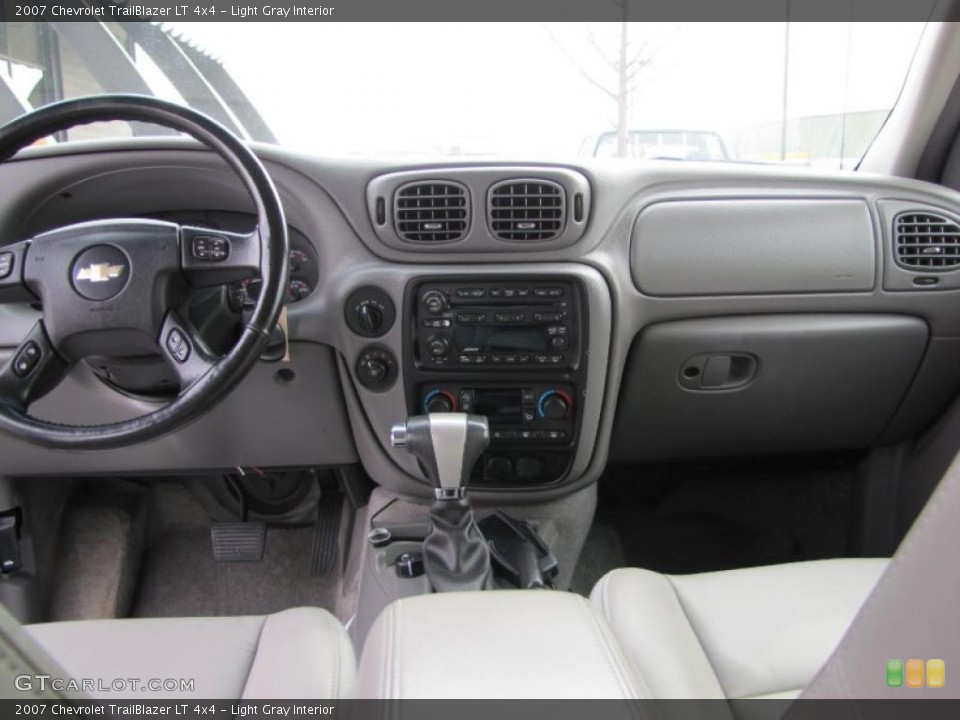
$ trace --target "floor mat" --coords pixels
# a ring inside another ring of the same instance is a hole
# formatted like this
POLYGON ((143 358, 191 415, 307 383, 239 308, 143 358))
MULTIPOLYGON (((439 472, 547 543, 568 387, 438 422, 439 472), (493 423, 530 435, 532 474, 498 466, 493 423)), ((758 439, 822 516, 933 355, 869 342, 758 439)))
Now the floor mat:
POLYGON ((267 528, 263 561, 218 563, 212 557, 209 525, 184 524, 170 528, 152 543, 145 556, 132 610, 133 617, 156 617, 264 614, 305 605, 334 608, 338 583, 311 574, 311 559, 314 531, 312 527, 296 528, 267 528))
POLYGON ((797 561, 846 556, 850 553, 852 502, 857 467, 853 459, 845 458, 830 462, 787 461, 688 466, 627 466, 612 468, 600 481, 597 515, 576 571, 574 589, 585 594, 602 575, 618 566, 639 567, 665 573, 685 574, 797 561))

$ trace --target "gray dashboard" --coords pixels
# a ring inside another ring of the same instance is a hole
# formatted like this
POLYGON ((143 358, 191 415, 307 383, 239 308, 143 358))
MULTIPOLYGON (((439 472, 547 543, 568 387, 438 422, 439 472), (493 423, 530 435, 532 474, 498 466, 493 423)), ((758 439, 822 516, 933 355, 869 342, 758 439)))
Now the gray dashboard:
MULTIPOLYGON (((583 348, 584 378, 577 404, 580 425, 567 474, 544 487, 491 487, 487 493, 534 499, 561 495, 595 481, 609 459, 628 461, 762 451, 765 444, 782 452, 828 449, 816 419, 843 408, 845 425, 860 428, 838 444, 851 450, 901 440, 928 426, 958 387, 960 360, 960 271, 946 266, 905 267, 895 257, 894 219, 907 212, 958 218, 960 196, 940 187, 899 179, 792 169, 685 163, 593 163, 574 166, 450 162, 424 165, 319 158, 271 147, 257 149, 279 188, 288 222, 314 245, 319 271, 316 291, 289 308, 292 374, 278 375, 279 365, 262 365, 222 404, 192 426, 146 447, 122 452, 52 453, 0 437, 4 475, 117 472, 148 473, 244 466, 326 465, 360 460, 376 482, 400 491, 425 492, 409 457, 388 447, 389 427, 412 410, 405 376, 408 290, 418 277, 526 278, 547 275, 574 278, 584 289, 589 329, 583 348), (553 180, 587 204, 555 241, 500 244, 484 230, 460 243, 410 246, 377 224, 376 194, 387 197, 409 177, 462 183, 472 200, 474 229, 486 227, 481 204, 493 183, 512 178, 553 180), (351 292, 366 285, 383 289, 398 310, 398 321, 375 341, 357 334, 344 321, 344 305, 351 292), (374 392, 357 380, 356 358, 373 342, 394 353, 401 380, 374 392), (681 375, 692 363, 698 367, 694 379, 681 375)), ((38 150, 0 167, 0 184, 9 189, 0 216, 4 240, 18 240, 54 226, 96 217, 145 215, 177 211, 249 211, 241 188, 210 154, 185 141, 149 140, 38 150)), ((79 368, 71 381, 37 404, 36 414, 61 421, 88 422, 142 412, 150 401, 115 393, 79 368)), ((38 316, 29 306, 0 306, 0 352, 11 353, 38 316)))

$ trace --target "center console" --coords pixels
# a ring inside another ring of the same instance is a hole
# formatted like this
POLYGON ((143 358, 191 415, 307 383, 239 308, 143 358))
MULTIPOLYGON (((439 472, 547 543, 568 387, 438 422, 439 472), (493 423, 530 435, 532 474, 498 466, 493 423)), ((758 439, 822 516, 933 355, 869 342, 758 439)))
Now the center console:
POLYGON ((578 439, 581 421, 580 405, 586 380, 588 332, 585 292, 579 280, 566 276, 537 275, 530 277, 513 275, 420 278, 409 284, 405 301, 404 380, 409 414, 464 412, 488 417, 492 444, 476 466, 470 483, 490 487, 512 487, 549 484, 558 481, 567 473, 578 439))

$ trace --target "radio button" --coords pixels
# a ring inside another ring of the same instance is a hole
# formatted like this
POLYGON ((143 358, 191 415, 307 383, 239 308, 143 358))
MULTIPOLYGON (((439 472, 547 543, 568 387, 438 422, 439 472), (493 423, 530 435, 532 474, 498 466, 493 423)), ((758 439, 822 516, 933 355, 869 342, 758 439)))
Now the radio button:
POLYGON ((461 313, 457 315, 457 321, 465 324, 478 323, 483 323, 486 319, 486 313, 461 313))
POLYGON ((517 312, 515 313, 499 313, 495 314, 495 321, 498 323, 519 323, 524 322, 525 314, 521 312, 517 312))
POLYGON ((563 288, 557 287, 550 287, 546 288, 535 288, 534 293, 535 297, 548 298, 558 298, 563 296, 563 288))
POLYGON ((503 364, 504 360, 504 356, 501 354, 493 354, 490 358, 492 364, 503 364))
POLYGON ((504 355, 504 364, 518 364, 518 358, 517 354, 512 353, 504 355))
POLYGON ((563 363, 563 354, 551 354, 548 360, 549 364, 553 364, 555 365, 563 363))
POLYGON ((562 336, 567 335, 569 329, 565 326, 549 326, 547 329, 547 334, 552 337, 557 336, 562 336))
POLYGON ((551 347, 556 350, 566 350, 569 346, 569 342, 568 337, 562 336, 551 338, 551 347))
POLYGON ((504 292, 502 288, 493 288, 489 290, 489 297, 492 298, 498 299, 502 297, 504 292))
POLYGON ((442 328, 447 328, 451 326, 451 321, 446 319, 424 319, 423 322, 423 326, 429 328, 433 328, 437 329, 442 328))
POLYGON ((523 353, 518 355, 518 360, 519 364, 528 364, 531 362, 531 358, 530 354, 523 353))
POLYGON ((560 322, 563 318, 563 314, 554 312, 547 312, 543 313, 536 313, 533 319, 537 322, 560 322))
POLYGON ((456 297, 471 299, 482 298, 486 296, 486 289, 482 288, 459 288, 455 291, 456 297))
POLYGON ((536 399, 536 392, 532 389, 526 388, 521 390, 521 401, 523 405, 529 404, 533 404, 536 399))
POLYGON ((530 296, 531 292, 530 288, 517 288, 517 296, 521 298, 526 298, 530 296))
POLYGON ((517 296, 517 290, 514 288, 505 288, 503 291, 503 298, 511 299, 517 296))

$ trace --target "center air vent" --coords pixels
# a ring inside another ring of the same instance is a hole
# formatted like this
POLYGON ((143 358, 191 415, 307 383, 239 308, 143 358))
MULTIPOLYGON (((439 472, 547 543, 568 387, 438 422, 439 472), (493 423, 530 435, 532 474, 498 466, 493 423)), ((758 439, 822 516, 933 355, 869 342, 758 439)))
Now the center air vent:
POLYGON ((447 242, 461 239, 466 232, 468 225, 468 206, 466 189, 462 185, 449 182, 418 182, 405 185, 397 190, 394 205, 396 229, 399 236, 405 240, 416 242, 447 242))
POLYGON ((491 233, 500 239, 515 241, 541 241, 553 239, 562 232, 565 220, 565 193, 563 187, 556 183, 542 180, 511 180, 495 184, 490 192, 488 213, 491 233))
POLYGON ((901 266, 926 270, 942 270, 960 267, 960 225, 944 216, 931 213, 908 212, 899 214, 895 219, 895 250, 896 260, 901 266))

